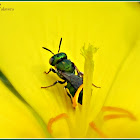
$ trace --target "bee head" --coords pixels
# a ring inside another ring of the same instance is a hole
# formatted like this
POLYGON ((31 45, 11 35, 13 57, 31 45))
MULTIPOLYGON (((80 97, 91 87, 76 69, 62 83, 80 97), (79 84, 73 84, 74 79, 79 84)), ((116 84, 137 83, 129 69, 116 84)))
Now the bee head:
POLYGON ((59 54, 55 54, 55 55, 51 57, 49 61, 50 65, 54 66, 65 59, 67 59, 67 55, 64 53, 57 53, 59 54))
POLYGON ((50 50, 44 47, 41 48, 45 49, 53 54, 53 55, 50 59, 49 61, 50 65, 54 66, 58 63, 65 59, 67 59, 67 55, 64 53, 59 53, 61 44, 62 40, 62 37, 60 40, 58 52, 57 54, 55 54, 50 50))

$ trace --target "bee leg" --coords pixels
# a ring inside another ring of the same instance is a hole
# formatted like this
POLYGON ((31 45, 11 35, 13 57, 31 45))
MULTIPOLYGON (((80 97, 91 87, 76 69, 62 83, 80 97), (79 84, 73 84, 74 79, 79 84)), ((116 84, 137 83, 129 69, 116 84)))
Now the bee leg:
POLYGON ((80 94, 83 89, 83 84, 81 84, 77 90, 73 98, 73 106, 74 108, 78 105, 78 101, 82 106, 82 95, 81 97, 80 96, 80 94), (79 96, 81 98, 81 100, 80 98, 79 100, 79 96))
POLYGON ((78 75, 79 76, 83 77, 83 72, 80 72, 78 68, 77 68, 75 64, 74 65, 75 69, 78 75))
POLYGON ((56 73, 55 69, 52 68, 51 67, 47 73, 46 71, 43 73, 48 74, 52 71, 54 73, 56 73))
POLYGON ((67 89, 68 89, 66 85, 64 88, 64 89, 69 97, 70 97, 71 101, 72 104, 72 99, 73 97, 72 96, 67 89))
POLYGON ((78 77, 79 76, 83 77, 84 74, 82 74, 84 73, 79 71, 78 73, 78 77))
MULTIPOLYGON (((74 65, 75 69, 78 75, 78 76, 83 77, 84 74, 81 72, 79 70, 76 66, 74 63, 74 65)), ((93 86, 97 88, 102 88, 97 86, 95 86, 97 85, 92 84, 93 86)))
POLYGON ((56 82, 49 86, 43 87, 40 88, 46 88, 51 87, 57 84, 58 83, 63 84, 67 81, 56 81, 56 82))
POLYGON ((95 85, 92 83, 92 87, 93 86, 97 88, 102 88, 95 85))

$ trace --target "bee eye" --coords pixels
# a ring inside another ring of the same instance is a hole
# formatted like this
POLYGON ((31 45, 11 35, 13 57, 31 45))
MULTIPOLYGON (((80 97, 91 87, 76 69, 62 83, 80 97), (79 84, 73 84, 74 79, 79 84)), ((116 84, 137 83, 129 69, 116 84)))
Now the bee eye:
POLYGON ((49 62, 51 66, 54 60, 54 58, 52 56, 49 61, 49 62))

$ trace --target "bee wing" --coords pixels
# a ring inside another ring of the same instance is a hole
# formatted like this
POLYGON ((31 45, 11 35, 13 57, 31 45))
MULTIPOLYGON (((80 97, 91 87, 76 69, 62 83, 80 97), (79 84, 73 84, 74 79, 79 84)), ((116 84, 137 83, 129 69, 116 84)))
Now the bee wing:
POLYGON ((83 82, 83 78, 78 76, 73 73, 65 72, 60 72, 65 78, 66 80, 72 84, 75 89, 78 89, 79 87, 83 82))

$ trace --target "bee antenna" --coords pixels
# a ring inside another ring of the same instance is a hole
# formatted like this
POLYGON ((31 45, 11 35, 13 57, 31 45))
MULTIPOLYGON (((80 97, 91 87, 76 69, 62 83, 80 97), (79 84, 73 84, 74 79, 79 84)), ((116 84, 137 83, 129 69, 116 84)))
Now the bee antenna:
POLYGON ((58 52, 59 53, 62 40, 62 37, 60 40, 58 52))
POLYGON ((41 47, 44 49, 50 52, 54 55, 54 53, 50 50, 44 47, 41 47))

